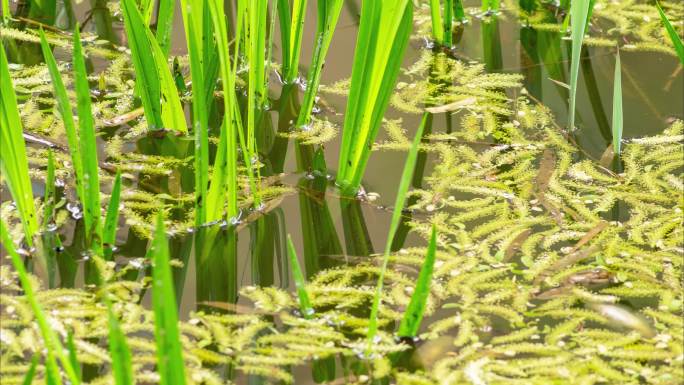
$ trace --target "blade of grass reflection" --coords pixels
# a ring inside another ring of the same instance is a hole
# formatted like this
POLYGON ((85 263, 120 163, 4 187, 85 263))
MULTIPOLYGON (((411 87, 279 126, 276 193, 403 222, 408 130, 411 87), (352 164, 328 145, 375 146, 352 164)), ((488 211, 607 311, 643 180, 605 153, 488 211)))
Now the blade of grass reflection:
POLYGON ((198 229, 198 233, 202 233, 202 243, 196 243, 196 247, 201 247, 202 252, 201 256, 196 262, 196 293, 198 308, 202 307, 198 304, 206 301, 225 302, 233 304, 237 302, 238 287, 237 268, 237 253, 238 237, 234 227, 230 226, 225 229, 215 226, 198 229))
POLYGON ((157 348, 157 371, 159 372, 161 385, 185 385, 185 374, 178 322, 177 310, 171 268, 169 262, 169 251, 167 237, 164 224, 164 219, 161 212, 158 212, 156 222, 156 228, 150 251, 152 260, 154 264, 152 286, 152 305, 154 312, 155 336, 157 348))
POLYGON ((360 201, 354 198, 345 198, 343 195, 340 199, 342 221, 347 255, 356 256, 368 256, 374 253, 374 249, 363 214, 360 201))
POLYGON ((493 15, 488 18, 483 19, 481 26, 483 46, 483 52, 485 67, 488 72, 498 72, 502 70, 503 66, 503 59, 502 54, 501 39, 499 31, 499 23, 496 15, 493 15))
POLYGON ((44 345, 47 350, 47 357, 46 361, 47 371, 54 374, 55 383, 61 384, 61 380, 55 358, 61 363, 67 377, 72 384, 77 385, 81 383, 77 374, 65 352, 64 347, 51 327, 47 317, 36 297, 30 278, 22 261, 15 248, 13 241, 10 237, 7 227, 4 220, 0 219, 0 240, 10 258, 12 264, 17 274, 25 296, 34 316, 44 342, 44 345))
POLYGON ((326 176, 327 172, 322 148, 314 152, 313 146, 296 143, 298 170, 306 172, 314 171, 314 179, 302 178, 299 183, 300 189, 298 193, 304 250, 305 267, 308 279, 324 268, 332 267, 335 263, 325 256, 339 255, 343 253, 342 248, 326 198, 327 180, 326 176))
POLYGON ((611 132, 606 113, 604 109, 593 68, 591 55, 590 57, 588 50, 583 50, 581 62, 582 73, 592 109, 601 135, 607 144, 611 142, 611 132))

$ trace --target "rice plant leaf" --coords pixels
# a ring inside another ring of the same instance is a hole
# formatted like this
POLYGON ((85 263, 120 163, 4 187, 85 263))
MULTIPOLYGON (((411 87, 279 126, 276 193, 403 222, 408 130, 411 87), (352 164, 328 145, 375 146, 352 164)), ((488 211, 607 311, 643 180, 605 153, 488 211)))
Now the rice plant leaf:
POLYGON ((175 293, 173 285, 173 277, 169 261, 169 255, 168 242, 162 215, 160 211, 157 216, 155 234, 152 243, 151 255, 153 263, 152 305, 154 310, 155 334, 157 349, 157 370, 160 376, 160 384, 165 385, 185 385, 185 374, 177 315, 175 293))
POLYGON ((195 164, 195 192, 196 196, 195 203, 195 225, 199 226, 207 221, 207 199, 209 156, 208 131, 208 110, 205 89, 205 68, 203 62, 205 48, 203 42, 205 38, 203 24, 203 3, 196 0, 181 0, 181 8, 187 11, 182 12, 190 63, 190 67, 193 91, 192 116, 192 125, 195 141, 194 158, 195 164))
POLYGON ((38 223, 33 198, 32 186, 28 171, 28 161, 23 134, 22 122, 20 117, 13 85, 9 71, 9 67, 3 46, 0 50, 0 169, 17 209, 24 231, 25 240, 29 246, 33 246, 33 238, 38 230, 38 223))
POLYGON ((78 26, 74 29, 73 45, 73 58, 74 78, 77 101, 77 105, 79 133, 79 147, 82 159, 83 173, 83 196, 81 197, 84 211, 84 220, 86 231, 86 238, 89 245, 93 250, 99 252, 102 245, 101 208, 100 203, 99 167, 97 155, 97 145, 95 133, 95 124, 92 112, 90 94, 90 90, 78 26))
POLYGON ((80 380, 82 377, 81 369, 77 354, 77 349, 74 342, 73 332, 69 331, 67 337, 67 347, 69 354, 69 359, 72 366, 80 382, 80 380))
POLYGON ((131 354, 125 335, 120 326, 119 321, 112 308, 111 302, 107 299, 106 303, 108 310, 109 349, 112 365, 112 370, 115 385, 131 385, 135 383, 133 374, 131 354))
POLYGON ((358 190, 373 143, 393 89, 412 27, 413 4, 407 0, 392 2, 362 2, 361 18, 354 57, 349 101, 354 101, 347 104, 338 168, 338 183, 346 194, 353 193, 358 190))
POLYGON ((297 78, 301 48, 302 37, 304 28, 304 23, 306 14, 307 0, 294 0, 292 7, 292 17, 289 34, 289 45, 288 50, 290 57, 290 61, 287 66, 287 72, 284 79, 286 83, 291 83, 297 78))
POLYGON ((79 142, 79 138, 74 119, 70 100, 68 96, 66 88, 60 73, 55 59, 45 36, 42 27, 39 32, 41 41, 41 47, 44 59, 49 72, 55 95, 64 127, 76 181, 76 185, 77 195, 82 203, 85 198, 83 188, 84 190, 83 166, 79 142))
POLYGON ((134 65, 141 98, 147 122, 152 130, 158 130, 164 128, 171 129, 183 133, 187 132, 184 113, 173 77, 168 66, 165 55, 154 36, 144 22, 141 15, 136 6, 134 0, 123 0, 121 6, 124 17, 124 24, 131 51, 131 57, 134 65))
POLYGON ((297 291, 297 293, 299 300, 301 312, 305 318, 310 318, 313 312, 313 308, 306 290, 306 282, 299 263, 296 250, 289 234, 287 235, 287 250, 288 256, 292 270, 293 277, 297 291))
POLYGON ((438 44, 442 44, 444 40, 444 34, 443 23, 441 13, 441 7, 440 0, 430 0, 430 7, 432 27, 432 32, 433 38, 438 44))
POLYGON ((11 17, 10 7, 9 4, 9 0, 2 0, 1 6, 2 12, 2 16, 3 22, 7 22, 11 17))
MULTIPOLYGON (((24 295, 31 309, 44 341, 44 345, 47 350, 46 366, 49 368, 56 368, 55 357, 59 360, 64 370, 67 377, 72 384, 76 385, 80 384, 80 379, 56 334, 52 328, 36 297, 30 279, 23 262, 17 252, 8 231, 4 220, 0 219, 0 240, 10 258, 12 264, 16 272, 23 290, 24 290, 24 295)), ((61 384, 60 376, 56 375, 55 382, 61 384)))
POLYGON ((343 0, 319 0, 317 7, 318 17, 317 19, 316 42, 309 72, 307 76, 307 86, 304 97, 297 120, 297 126, 300 127, 308 125, 310 121, 315 99, 319 88, 322 70, 337 22, 339 18, 343 0))
POLYGON ((453 7, 453 0, 445 0, 444 13, 444 20, 443 25, 444 35, 443 44, 448 47, 452 47, 452 29, 454 13, 453 7))
POLYGON ((48 162, 46 179, 44 197, 43 221, 42 226, 46 230, 53 217, 54 212, 55 200, 54 196, 55 194, 55 170, 54 157, 52 149, 48 149, 48 162))
MULTIPOLYGON (((235 92, 235 81, 237 70, 237 59, 233 64, 232 69, 229 57, 229 48, 225 18, 224 3, 218 0, 209 0, 210 13, 219 57, 219 71, 224 91, 223 103, 225 116, 223 122, 226 128, 226 145, 224 175, 227 206, 226 213, 229 218, 234 218, 238 215, 237 196, 237 152, 238 144, 235 137, 239 138, 239 144, 247 170, 250 187, 255 207, 260 204, 259 192, 256 185, 257 181, 252 166, 252 159, 256 155, 247 143, 242 127, 241 119, 235 92)), ((246 1, 238 1, 236 36, 241 36, 243 20, 240 16, 246 13, 246 1)), ((238 56, 241 39, 237 39, 234 49, 235 57, 238 56)), ((208 209, 208 215, 212 215, 208 209)), ((263 82, 259 83, 263 86, 263 82)))
POLYGON ((663 24, 666 29, 674 47, 676 53, 679 59, 681 64, 684 65, 684 44, 676 30, 669 20, 658 2, 655 2, 660 15, 663 24))
POLYGON ((418 277, 417 283, 409 304, 405 312, 399 328, 398 335, 404 337, 415 337, 419 331, 421 322, 425 311, 430 290, 435 260, 436 250, 436 228, 433 223, 431 233, 431 237, 428 246, 426 257, 418 277))
POLYGON ((22 385, 31 385, 36 372, 36 368, 38 363, 39 357, 37 353, 32 356, 31 363, 26 373, 22 382, 22 385))
POLYGON ((155 35, 164 58, 168 58, 171 44, 171 37, 175 6, 175 0, 160 0, 159 2, 158 9, 156 35, 155 35))
POLYGON ((107 246, 104 251, 105 259, 110 260, 113 254, 113 249, 116 242, 116 236, 118 225, 120 207, 121 183, 121 173, 119 169, 117 171, 111 192, 110 198, 105 217, 102 238, 103 245, 107 246))
POLYGON ((575 120, 576 98, 579 73, 579 68, 582 45, 590 11, 591 0, 573 0, 571 4, 570 14, 571 20, 571 38, 572 42, 570 80, 570 103, 568 112, 569 116, 568 125, 568 129, 574 129, 575 120))
POLYGON ((428 113, 424 113, 421 123, 416 133, 407 156, 397 193, 384 252, 382 267, 380 272, 372 305, 367 336, 367 342, 366 355, 370 354, 374 339, 377 332, 377 318, 380 304, 384 281, 384 277, 387 267, 393 239, 401 221, 401 217, 407 194, 413 175, 417 158, 419 146, 428 118, 428 113))
POLYGON ((613 150, 616 156, 620 156, 621 150, 621 143, 623 132, 623 112, 622 97, 621 74, 621 64, 619 50, 616 57, 614 77, 613 101, 612 124, 612 132, 613 150))

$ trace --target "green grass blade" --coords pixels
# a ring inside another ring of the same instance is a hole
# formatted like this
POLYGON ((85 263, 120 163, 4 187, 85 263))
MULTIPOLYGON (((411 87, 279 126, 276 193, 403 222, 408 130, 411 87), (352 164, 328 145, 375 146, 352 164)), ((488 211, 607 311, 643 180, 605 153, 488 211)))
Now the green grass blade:
POLYGON ((36 372, 36 368, 39 360, 39 356, 36 354, 34 354, 31 359, 31 363, 26 373, 22 382, 22 385, 31 385, 36 372))
POLYGON ((433 270, 435 261, 436 249, 436 228, 433 223, 431 233, 431 237, 429 243, 425 260, 419 274, 415 289, 400 325, 398 335, 404 337, 415 337, 419 331, 421 322, 426 308, 428 296, 429 296, 433 270))
POLYGON ((674 49, 682 65, 684 65, 684 44, 681 39, 681 38, 673 26, 660 6, 659 2, 655 2, 657 7, 663 24, 666 29, 674 47, 674 49))
POLYGON ((457 21, 462 23, 466 20, 465 11, 464 9, 462 0, 453 0, 454 14, 455 17, 457 21))
POLYGON ((622 96, 621 73, 621 64, 619 50, 616 57, 614 77, 613 101, 612 124, 612 138, 614 154, 619 157, 621 152, 621 143, 623 132, 623 113, 622 96))
POLYGON ((310 123, 311 115, 314 106, 315 98, 318 92, 323 66, 341 10, 343 0, 318 0, 318 13, 316 37, 316 44, 314 48, 311 65, 307 78, 307 87, 297 120, 297 127, 305 126, 310 123))
POLYGON ((182 12, 190 63, 193 94, 192 124, 195 141, 194 153, 195 179, 195 225, 199 226, 207 221, 207 200, 209 157, 208 130, 208 109, 205 88, 205 68, 203 63, 205 31, 203 24, 203 3, 196 0, 181 0, 181 8, 187 11, 182 12))
POLYGON ((365 170, 365 166, 373 143, 393 89, 412 27, 413 4, 406 0, 394 2, 362 2, 361 18, 353 66, 349 101, 354 101, 347 104, 338 168, 338 183, 346 194, 354 193, 358 189, 365 170))
POLYGON ((175 0, 159 0, 156 33, 156 38, 164 57, 168 59, 171 43, 171 37, 175 6, 175 0))
POLYGON ((108 205, 104 222, 102 240, 105 247, 104 254, 105 259, 111 260, 116 241, 116 236, 118 225, 120 207, 121 183, 121 174, 120 170, 117 170, 108 205))
POLYGON ((173 77, 166 61, 166 56, 160 47, 156 39, 144 22, 142 16, 136 6, 134 0, 123 0, 121 6, 124 17, 124 24, 131 51, 131 57, 136 71, 136 80, 139 84, 140 95, 145 112, 145 116, 150 129, 155 130, 165 128, 185 133, 187 129, 183 110, 173 77))
POLYGON ((79 134, 79 147, 82 158, 83 172, 83 195, 82 200, 87 241, 90 247, 99 253, 101 249, 102 239, 101 215, 99 178, 98 174, 99 169, 95 131, 95 124, 92 112, 90 96, 90 89, 87 77, 87 71, 80 39, 78 25, 74 31, 73 44, 74 42, 73 55, 74 80, 77 99, 77 103, 79 134))
POLYGON ((282 73, 284 79, 289 70, 289 64, 291 60, 290 45, 290 35, 292 28, 292 21, 289 0, 277 0, 277 9, 280 28, 281 50, 282 73))
POLYGON ((366 354, 369 355, 377 332, 377 319, 383 288, 384 280, 384 276, 387 266, 393 240, 400 223, 406 197, 412 178, 417 158, 420 142, 422 138, 422 134, 428 119, 428 113, 425 113, 409 150, 401 178, 392 215, 387 239, 384 252, 383 261, 377 284, 372 306, 367 335, 367 344, 366 354))
POLYGON ((291 83, 298 77, 298 70, 301 51, 301 45, 306 13, 307 0, 294 0, 292 8, 292 19, 290 27, 288 47, 289 57, 290 61, 287 66, 287 73, 285 73, 284 80, 287 83, 291 83))
POLYGON ((579 64, 585 31, 588 20, 588 16, 590 12, 590 0, 573 0, 571 4, 570 16, 571 18, 571 37, 572 43, 571 62, 570 85, 570 99, 568 129, 573 130, 575 121, 576 97, 579 72, 579 64))
POLYGON ((261 108, 267 95, 267 90, 265 86, 265 41, 267 0, 250 0, 250 7, 247 13, 248 19, 246 35, 247 61, 249 64, 248 79, 247 108, 247 136, 246 141, 248 150, 252 156, 256 155, 256 126, 261 114, 261 108))
POLYGON ((299 263, 296 250, 289 234, 287 235, 287 252, 292 270, 293 277, 296 287, 300 305, 301 312, 305 318, 310 318, 313 312, 313 308, 306 290, 306 282, 299 263))
POLYGON ((115 385, 131 385, 135 383, 133 374, 131 354, 125 335, 120 326, 119 321, 112 308, 110 301, 105 300, 108 309, 109 349, 112 365, 112 370, 115 385))
POLYGON ((46 65, 48 69, 53 86, 55 96, 63 123, 73 166, 76 183, 76 188, 79 199, 83 202, 85 198, 83 190, 84 186, 83 175, 83 168, 78 135, 74 119, 70 100, 68 96, 67 91, 60 73, 55 59, 51 51, 44 33, 41 27, 40 31, 41 47, 46 65))
POLYGON ((2 0, 1 5, 3 22, 7 22, 11 17, 10 7, 9 4, 9 0, 2 0))
POLYGON ((453 14, 454 16, 453 10, 454 6, 453 5, 453 0, 445 0, 444 13, 444 25, 443 23, 444 35, 443 44, 448 47, 451 47, 453 43, 452 40, 452 36, 453 14))
MULTIPOLYGON (((401 17, 393 22, 391 30, 396 31, 393 35, 391 48, 383 52, 381 56, 377 57, 373 67, 377 76, 371 78, 372 89, 375 96, 370 101, 373 106, 372 113, 363 115, 361 123, 365 140, 357 141, 352 153, 352 162, 353 166, 349 175, 350 185, 354 191, 358 189, 364 175, 367 162, 370 156, 372 146, 382 121, 396 82, 403 59, 403 54, 408 44, 413 22, 413 10, 412 3, 408 3, 401 17), (386 64, 379 66, 381 62, 386 64), (395 21, 399 24, 394 25, 395 21)), ((385 41, 381 37, 380 42, 385 41)))
POLYGON ((441 13, 441 7, 440 0, 430 0, 430 8, 431 14, 432 30, 433 38, 438 44, 442 44, 444 40, 444 34, 443 23, 441 13))
POLYGON ((154 311, 155 329, 155 336, 157 347, 157 369, 160 376, 160 384, 165 385, 180 385, 185 384, 185 375, 176 304, 175 293, 173 285, 173 277, 169 260, 169 253, 168 242, 162 215, 160 211, 157 216, 155 234, 152 243, 151 257, 153 262, 152 306, 154 311))
POLYGON ((23 226, 26 242, 29 246, 33 246, 33 238, 38 230, 38 224, 34 202, 31 182, 28 171, 28 161, 23 134, 22 122, 20 117, 14 88, 9 71, 9 67, 4 47, 0 48, 0 169, 16 206, 23 226))
POLYGON ((73 332, 69 331, 67 338, 67 347, 69 354, 69 358, 71 365, 80 381, 82 377, 81 369, 77 354, 77 349, 75 345, 73 336, 73 332))
MULTIPOLYGON (((68 379, 75 385, 81 384, 76 371, 71 364, 69 357, 65 354, 65 350, 53 330, 35 295, 30 279, 23 262, 18 254, 10 237, 4 220, 0 220, 0 241, 7 252, 14 267, 24 292, 25 297, 32 311, 40 331, 46 345, 44 345, 48 352, 48 358, 46 361, 46 367, 54 366, 54 355, 60 361, 68 379)), ((56 375, 56 382, 61 383, 56 375)))
POLYGON ((54 157, 52 149, 48 149, 48 162, 44 196, 43 203, 44 207, 42 228, 46 230, 53 217, 54 212, 55 200, 54 196, 55 194, 55 170, 54 157))

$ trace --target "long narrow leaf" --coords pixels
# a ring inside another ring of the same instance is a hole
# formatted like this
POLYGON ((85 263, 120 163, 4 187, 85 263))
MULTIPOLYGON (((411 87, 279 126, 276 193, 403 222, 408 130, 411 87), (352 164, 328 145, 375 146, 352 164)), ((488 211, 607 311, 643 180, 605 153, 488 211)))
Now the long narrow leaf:
POLYGON ((158 130, 164 128, 175 130, 183 133, 187 131, 183 109, 173 77, 166 61, 166 56, 160 47, 156 39, 144 22, 142 17, 136 6, 134 0, 122 0, 121 6, 124 17, 124 24, 131 51, 131 57, 134 65, 141 98, 148 124, 152 130, 158 130))
POLYGON ((433 38, 438 44, 442 44, 444 40, 444 31, 442 18, 441 13, 441 7, 440 0, 430 0, 430 5, 432 28, 432 32, 433 38))
POLYGON ((300 266, 297 255, 296 250, 289 234, 287 235, 287 250, 288 256, 292 270, 293 278, 295 283, 302 313, 305 318, 310 318, 313 312, 313 308, 310 301, 305 285, 306 285, 305 279, 300 266))
POLYGON ((0 47, 0 169, 16 205, 23 227, 26 242, 29 246, 33 246, 33 238, 38 230, 38 223, 33 198, 31 182, 28 171, 28 164, 21 120, 4 47, 0 47))
POLYGON ((619 50, 616 57, 614 77, 613 103, 612 122, 612 133, 613 149, 616 156, 620 156, 621 150, 621 143, 623 132, 623 113, 622 96, 621 73, 621 64, 619 50))
POLYGON ((663 24, 666 29, 669 36, 671 40, 676 53, 683 66, 684 64, 684 44, 676 30, 669 20, 657 1, 656 4, 663 24))
POLYGON ((433 223, 431 231, 431 237, 428 246, 426 256, 419 274, 416 286, 399 328, 398 335, 404 337, 415 337, 419 329, 427 305, 427 301, 430 291, 431 284, 436 252, 436 228, 433 223))
POLYGON ((571 4, 570 16, 571 18, 571 38, 572 42, 570 84, 570 99, 568 129, 574 129, 575 118, 576 100, 577 87, 579 74, 579 64, 584 36, 590 10, 590 0, 573 0, 571 4))
POLYGON ((316 38, 316 43, 313 54, 311 66, 307 78, 307 86, 306 90, 297 121, 297 126, 301 127, 309 124, 315 100, 320 82, 322 70, 332 38, 340 13, 343 0, 318 0, 318 12, 316 38))
POLYGON ((110 301, 107 298, 106 303, 108 310, 109 348, 115 385, 131 385, 135 383, 133 374, 131 354, 125 335, 121 329, 118 319, 112 308, 110 301))
POLYGON ((73 115, 71 103, 65 86, 57 65, 56 61, 49 46, 42 27, 40 31, 41 46, 45 62, 48 69, 52 83, 55 96, 59 108, 65 131, 74 171, 76 182, 76 189, 79 199, 83 202, 85 198, 83 189, 84 189, 83 167, 78 134, 73 115))
POLYGON ((338 183, 347 195, 358 190, 372 146, 394 86, 408 41, 412 25, 413 4, 407 0, 392 2, 376 2, 368 1, 362 3, 361 17, 352 73, 349 101, 346 112, 338 168, 338 183))
POLYGON ((155 336, 157 347, 157 369, 160 376, 160 384, 165 385, 180 385, 185 384, 185 374, 177 315, 175 293, 173 285, 173 277, 169 261, 169 255, 168 242, 162 215, 160 211, 157 216, 155 234, 152 243, 151 255, 154 266, 153 270, 152 301, 155 325, 155 336))
POLYGON ((207 196, 209 157, 208 132, 208 107, 206 99, 204 66, 202 62, 204 55, 203 51, 204 47, 203 41, 206 37, 204 36, 202 2, 195 0, 181 0, 181 7, 185 10, 182 14, 189 56, 193 91, 193 104, 192 124, 195 141, 195 184, 196 204, 195 223, 197 227, 207 221, 207 196))
POLYGON ((78 115, 79 137, 79 147, 82 158, 83 174, 83 194, 82 201, 84 212, 84 219, 86 230, 86 240, 92 249, 99 252, 101 250, 102 238, 99 176, 98 175, 99 169, 95 131, 95 124, 92 112, 90 96, 90 89, 87 77, 87 73, 78 26, 74 29, 73 45, 73 62, 78 115))
MULTIPOLYGON (((81 384, 79 378, 71 363, 69 357, 65 354, 65 350, 51 326, 36 297, 30 279, 23 262, 19 256, 10 237, 4 220, 0 220, 0 241, 10 257, 12 263, 18 276, 27 301, 33 313, 44 341, 48 353, 47 366, 51 365, 55 368, 54 359, 55 355, 66 373, 68 379, 75 385, 81 384)), ((61 383, 57 375, 56 382, 61 383)))
POLYGON ((395 234, 401 221, 401 217, 405 202, 406 195, 410 186, 417 158, 419 146, 428 117, 428 113, 425 113, 410 148, 402 174, 396 198, 385 248, 384 252, 383 261, 377 284, 372 306, 367 335, 367 344, 366 355, 370 354, 375 336, 377 332, 377 319, 383 288, 385 271, 386 271, 392 244, 395 234))
POLYGON ((103 245, 107 246, 104 251, 105 259, 111 260, 113 254, 113 250, 115 246, 117 229, 118 225, 119 212, 121 188, 121 174, 120 170, 117 170, 109 201, 105 218, 102 239, 103 245))
POLYGON ((160 48, 165 58, 168 58, 169 52, 171 45, 171 35, 172 31, 175 5, 175 0, 160 0, 158 8, 156 36, 160 48))

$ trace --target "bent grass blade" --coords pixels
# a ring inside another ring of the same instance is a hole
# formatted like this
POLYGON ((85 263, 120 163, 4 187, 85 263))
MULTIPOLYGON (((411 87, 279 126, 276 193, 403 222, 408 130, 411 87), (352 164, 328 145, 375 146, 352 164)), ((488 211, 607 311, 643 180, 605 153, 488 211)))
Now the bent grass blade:
POLYGON ((366 355, 370 356, 375 336, 377 332, 377 318, 382 294, 385 272, 387 267, 393 239, 401 221, 401 217, 405 202, 407 193, 412 179, 418 153, 419 146, 428 117, 428 113, 424 113, 421 123, 416 133, 407 156, 400 182, 391 219, 390 226, 383 257, 383 261, 377 284, 372 306, 367 335, 367 342, 366 355))
POLYGON ((675 51, 679 59, 681 64, 684 65, 684 44, 676 30, 667 17, 658 2, 656 2, 656 5, 661 18, 661 20, 672 42, 675 51))

